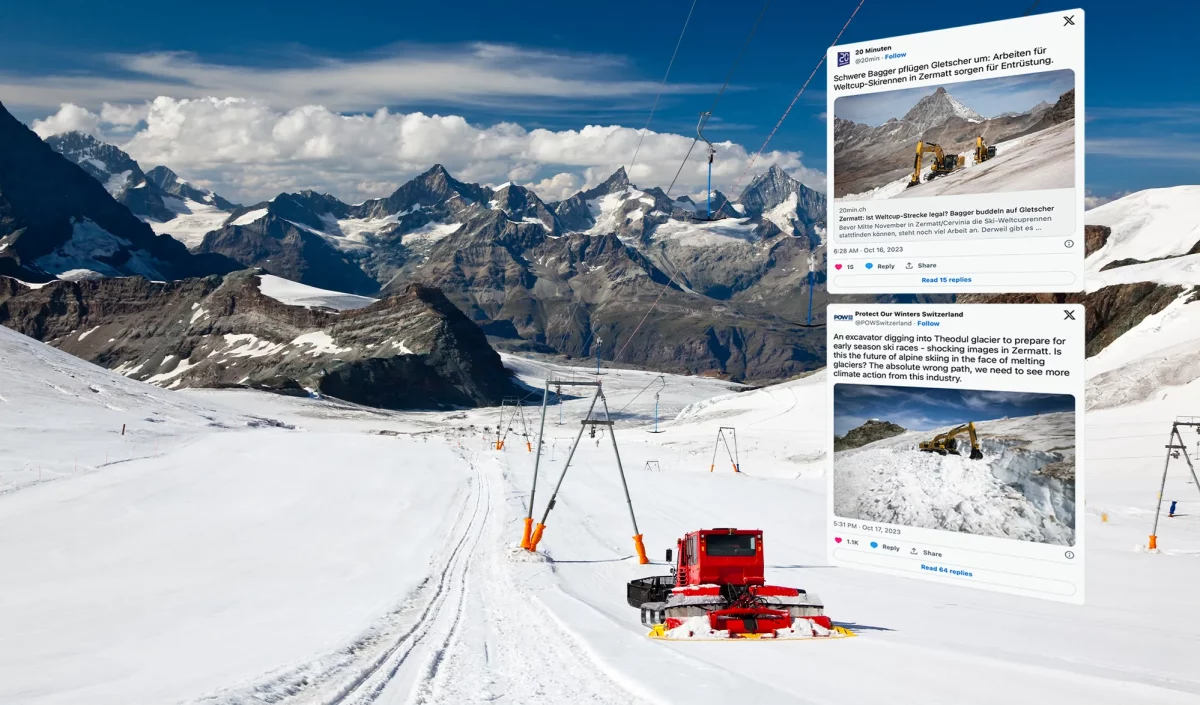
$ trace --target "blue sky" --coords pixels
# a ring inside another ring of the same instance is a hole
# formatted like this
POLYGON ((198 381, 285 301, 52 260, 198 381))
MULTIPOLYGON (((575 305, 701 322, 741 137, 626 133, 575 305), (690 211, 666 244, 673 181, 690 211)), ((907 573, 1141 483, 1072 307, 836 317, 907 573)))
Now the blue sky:
POLYGON ((898 424, 908 430, 926 430, 965 423, 1075 410, 1075 400, 1071 395, 869 385, 836 384, 834 391, 835 434, 842 435, 869 419, 877 419, 898 424))
POLYGON ((958 101, 985 117, 992 117, 1007 112, 1024 112, 1043 102, 1054 104, 1063 93, 1074 87, 1074 72, 1069 69, 1016 76, 928 86, 839 98, 835 102, 835 114, 839 117, 874 126, 880 125, 892 118, 901 118, 923 97, 931 94, 940 86, 958 101))
MULTIPOLYGON (((0 6, 0 101, 28 124, 55 112, 60 102, 72 102, 97 114, 106 100, 118 122, 120 106, 165 94, 181 99, 202 92, 260 99, 282 112, 315 101, 338 113, 371 112, 384 105, 394 112, 461 116, 472 127, 516 122, 523 129, 578 130, 588 124, 643 127, 690 1, 586 3, 528 1, 508 6, 491 2, 230 3, 216 0, 203 3, 8 2, 0 6)), ((1168 0, 1154 3, 1039 1, 1037 13, 1083 6, 1087 13, 1087 190, 1102 197, 1150 187, 1200 182, 1200 84, 1195 75, 1195 49, 1178 28, 1200 26, 1200 3, 1168 0)), ((708 129, 709 138, 757 149, 855 5, 855 0, 802 3, 774 0, 708 129)), ((762 5, 758 4, 699 0, 651 129, 691 137, 697 113, 706 109, 762 5)), ((247 175, 209 155, 192 154, 146 137, 129 148, 140 161, 172 158, 205 180, 256 195, 276 187, 313 186, 365 194, 388 188, 426 159, 422 152, 400 166, 372 170, 368 159, 301 171, 280 168, 247 175)), ((1033 4, 1030 0, 972 3, 944 0, 909 3, 867 0, 842 40, 852 42, 1019 16, 1033 4)), ((770 144, 791 172, 814 183, 825 168, 823 69, 770 144)), ((612 149, 558 163, 541 151, 512 172, 533 182, 556 178, 573 188, 621 164, 629 141, 598 134, 612 149)), ((458 170, 481 181, 503 180, 503 153, 461 159, 458 170)), ((647 179, 660 180, 679 143, 667 140, 647 155, 647 179)), ((743 168, 745 152, 734 149, 713 186, 729 191, 743 168)), ((291 161, 321 157, 321 143, 342 144, 320 134, 287 155, 291 161)), ((693 189, 703 168, 697 162, 684 178, 693 189)), ((121 130, 105 123, 105 135, 121 143, 121 130)))

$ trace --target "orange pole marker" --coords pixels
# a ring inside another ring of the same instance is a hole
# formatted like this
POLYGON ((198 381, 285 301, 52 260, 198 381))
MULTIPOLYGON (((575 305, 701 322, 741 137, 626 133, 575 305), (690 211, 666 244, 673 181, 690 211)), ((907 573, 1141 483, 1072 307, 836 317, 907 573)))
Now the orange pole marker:
POLYGON ((538 523, 535 528, 531 537, 528 549, 530 551, 536 551, 537 546, 541 539, 545 528, 545 524, 538 523))
POLYGON ((1150 535, 1149 540, 1148 549, 1153 550, 1157 549, 1156 541, 1157 537, 1154 535, 1150 535))
POLYGON ((522 537, 520 545, 523 548, 528 549, 530 546, 530 542, 532 526, 532 518, 526 517, 524 520, 524 524, 522 537))
POLYGON ((740 473, 740 471, 737 465, 735 464, 733 464, 733 468, 735 473, 740 473))
POLYGON ((635 544, 635 548, 639 559, 639 563, 644 565, 649 563, 645 550, 643 542, 643 536, 640 534, 633 536, 635 544))
POLYGON ((710 473, 714 471, 715 467, 715 463, 714 465, 710 465, 710 473))

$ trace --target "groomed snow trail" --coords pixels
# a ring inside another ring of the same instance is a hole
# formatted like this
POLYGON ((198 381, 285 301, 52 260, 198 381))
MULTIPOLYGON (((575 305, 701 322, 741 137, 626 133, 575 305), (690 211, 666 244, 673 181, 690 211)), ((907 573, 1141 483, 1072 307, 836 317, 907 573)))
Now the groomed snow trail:
POLYGON ((503 522, 505 493, 495 487, 501 483, 501 457, 482 457, 459 450, 472 472, 468 489, 457 508, 457 516, 424 582, 395 608, 349 644, 313 661, 243 686, 195 701, 195 705, 246 705, 257 703, 344 705, 500 702, 525 703, 554 702, 562 693, 575 693, 573 702, 602 705, 644 702, 625 690, 592 663, 591 655, 562 630, 521 581, 522 572, 544 570, 548 565, 539 557, 513 547, 505 539, 510 527, 503 522))
MULTIPOLYGON (((537 598, 536 592, 524 583, 534 574, 550 571, 550 565, 540 555, 530 554, 514 544, 519 525, 505 519, 504 503, 513 499, 512 493, 505 492, 501 475, 507 463, 505 458, 494 456, 483 461, 484 483, 497 486, 487 491, 496 499, 490 521, 482 527, 480 549, 472 559, 467 578, 469 589, 462 604, 463 625, 448 637, 426 677, 414 686, 409 703, 539 703, 562 702, 566 693, 572 703, 617 704, 647 702, 615 682, 606 671, 596 666, 593 655, 572 635, 564 631, 537 598)), ((383 702, 406 702, 398 699, 383 702)))

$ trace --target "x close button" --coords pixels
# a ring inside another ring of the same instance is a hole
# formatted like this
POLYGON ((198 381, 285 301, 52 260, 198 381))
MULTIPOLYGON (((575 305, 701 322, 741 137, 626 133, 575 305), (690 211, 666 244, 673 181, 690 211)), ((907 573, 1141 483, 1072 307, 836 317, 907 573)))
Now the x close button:
POLYGON ((1070 310, 1064 310, 1065 317, 1064 320, 1072 320, 1072 321, 1076 320, 1074 317, 1076 311, 1070 310))
POLYGON ((1068 16, 1064 16, 1064 26, 1074 26, 1074 18, 1073 14, 1068 16))

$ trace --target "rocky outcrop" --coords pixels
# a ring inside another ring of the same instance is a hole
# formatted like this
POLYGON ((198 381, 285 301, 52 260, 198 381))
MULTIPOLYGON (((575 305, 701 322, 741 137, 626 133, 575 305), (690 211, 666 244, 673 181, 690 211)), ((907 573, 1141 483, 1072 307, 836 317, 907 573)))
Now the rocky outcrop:
POLYGON ((517 392, 513 381, 482 332, 436 289, 417 285, 362 309, 339 312, 286 305, 259 292, 258 272, 248 271, 228 275, 155 284, 139 277, 54 283, 33 290, 10 279, 0 279, 0 324, 127 376, 169 388, 194 387, 244 387, 305 395, 310 390, 353 402, 394 409, 492 405, 517 392))
POLYGON ((1100 225, 1085 225, 1085 257, 1088 257, 1105 246, 1111 233, 1111 227, 1100 225))
POLYGON ((211 253, 230 258, 243 266, 261 268, 272 274, 319 288, 355 294, 374 294, 380 286, 350 258, 310 225, 314 221, 321 225, 320 217, 297 204, 295 200, 281 196, 265 206, 266 213, 253 221, 241 223, 237 217, 254 212, 254 207, 236 210, 223 227, 207 234, 196 249, 197 253, 211 253))
POLYGON ((1075 118, 1075 91, 1073 87, 1061 95, 1054 105, 1040 114, 1036 122, 1023 130, 1007 136, 1006 140, 1041 131, 1075 118))
POLYGON ((845 436, 834 436, 834 452, 857 448, 881 440, 905 433, 906 429, 896 424, 871 418, 861 425, 847 432, 845 436))
POLYGON ((1087 295, 1085 302, 1087 314, 1086 332, 1087 336, 1086 355, 1091 358, 1147 317, 1161 311, 1183 293, 1183 287, 1161 285, 1151 281, 1105 287, 1087 295))

